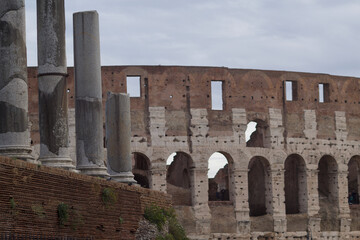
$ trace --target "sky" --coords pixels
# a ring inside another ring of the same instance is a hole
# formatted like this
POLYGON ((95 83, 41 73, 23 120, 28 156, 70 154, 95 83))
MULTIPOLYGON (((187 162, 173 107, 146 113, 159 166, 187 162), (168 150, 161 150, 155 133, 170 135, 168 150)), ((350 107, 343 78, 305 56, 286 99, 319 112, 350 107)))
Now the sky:
MULTIPOLYGON (((100 21, 101 61, 102 65, 173 65, 196 66, 222 66, 235 68, 298 71, 360 77, 360 23, 359 19, 360 9, 360 0, 354 0, 192 0, 173 1, 165 0, 65 0, 66 16, 66 40, 68 66, 73 66, 72 14, 76 12, 94 10, 98 11, 100 21)), ((28 66, 37 66, 36 0, 25 0, 26 14, 28 66)), ((213 177, 218 169, 226 165, 226 158, 217 152, 209 160, 209 176, 213 177)), ((247 140, 256 125, 251 125, 247 134, 247 140)), ((167 160, 170 164, 173 155, 167 160)))
MULTIPOLYGON (((65 1, 66 15, 66 38, 68 67, 73 65, 72 13, 82 11, 97 10, 100 17, 101 65, 162 65, 223 66, 233 68, 241 68, 298 71, 360 77, 360 69, 357 65, 360 61, 360 23, 359 19, 360 1, 356 0, 237 0, 184 0, 180 1, 158 0, 75 0, 65 1)), ((26 7, 28 66, 37 66, 36 29, 36 0, 25 0, 26 7)))

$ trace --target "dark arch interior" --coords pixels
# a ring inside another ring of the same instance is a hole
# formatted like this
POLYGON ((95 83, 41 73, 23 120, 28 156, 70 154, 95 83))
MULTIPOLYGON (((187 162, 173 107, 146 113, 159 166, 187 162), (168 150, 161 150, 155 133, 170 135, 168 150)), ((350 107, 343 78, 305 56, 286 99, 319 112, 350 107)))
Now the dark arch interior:
POLYGON ((306 171, 305 163, 303 159, 299 155, 293 154, 288 157, 285 162, 285 196, 286 214, 306 213, 307 209, 307 195, 306 197, 307 192, 306 171))
POLYGON ((320 226, 322 231, 339 231, 338 208, 338 185, 337 170, 338 172, 337 164, 334 158, 330 156, 326 155, 320 159, 318 167, 318 181, 319 203, 320 209, 319 214, 321 218, 321 222, 320 226))
POLYGON ((141 187, 148 188, 150 187, 149 184, 149 159, 144 155, 140 153, 133 153, 133 170, 134 178, 141 187))
POLYGON ((348 196, 348 200, 349 204, 359 204, 359 172, 360 156, 355 156, 351 158, 348 164, 348 191, 349 195, 348 196))
POLYGON ((267 190, 266 186, 269 180, 269 164, 267 160, 262 157, 253 157, 249 164, 248 182, 249 200, 250 216, 259 216, 266 215, 268 210, 267 208, 266 201, 267 190))

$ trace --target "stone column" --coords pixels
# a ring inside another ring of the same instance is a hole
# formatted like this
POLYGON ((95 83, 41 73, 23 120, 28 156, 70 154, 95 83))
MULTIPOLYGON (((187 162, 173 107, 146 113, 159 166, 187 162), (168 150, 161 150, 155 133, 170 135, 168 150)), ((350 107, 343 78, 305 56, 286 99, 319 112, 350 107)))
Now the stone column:
POLYGON ((97 11, 89 11, 87 12, 78 12, 73 15, 74 43, 75 83, 75 94, 76 100, 75 104, 76 122, 76 136, 77 170, 80 170, 84 174, 103 177, 108 175, 104 163, 103 140, 103 123, 102 100, 102 88, 101 75, 100 52, 99 20, 97 11))
POLYGON ((151 176, 149 179, 149 183, 150 189, 151 189, 167 193, 167 186, 166 177, 167 171, 166 162, 166 158, 163 156, 166 151, 166 149, 162 147, 154 147, 153 149, 153 153, 150 159, 151 159, 151 168, 150 170, 151 176))
POLYGON ((285 203, 284 180, 284 172, 283 165, 281 164, 274 164, 272 167, 271 171, 272 201, 272 206, 273 212, 272 212, 274 223, 274 231, 279 233, 286 232, 286 214, 285 203))
POLYGON ((250 234, 250 221, 248 195, 248 168, 243 168, 241 169, 234 169, 231 175, 233 179, 234 185, 234 191, 232 192, 236 218, 237 222, 237 229, 238 233, 245 234, 250 234))
POLYGON ((60 167, 66 169, 74 169, 73 163, 68 152, 68 107, 66 87, 67 68, 66 64, 65 43, 65 23, 64 0, 37 0, 37 25, 38 47, 38 74, 39 96, 39 118, 40 140, 40 153, 39 160, 45 165, 55 167, 60 167))
POLYGON ((0 155, 2 155, 32 161, 30 142, 30 133, 28 127, 28 93, 27 70, 26 42, 25 33, 25 11, 24 0, 1 0, 0 5, 0 155))
POLYGON ((343 164, 339 164, 338 169, 338 187, 337 185, 338 191, 338 197, 339 211, 340 227, 340 231, 343 232, 350 232, 351 219, 350 214, 350 210, 348 200, 348 181, 347 177, 348 177, 347 165, 343 164))
POLYGON ((308 194, 307 198, 308 204, 307 202, 308 209, 307 207, 308 221, 308 232, 309 232, 311 236, 316 237, 319 235, 320 231, 320 225, 321 219, 318 214, 318 213, 320 209, 319 204, 318 183, 318 166, 315 164, 308 164, 307 169, 307 194, 308 194))
MULTIPOLYGON (((201 236, 202 235, 206 235, 210 234, 211 217, 210 210, 208 203, 208 179, 207 175, 208 171, 208 168, 204 166, 198 166, 190 170, 191 176, 191 186, 192 204, 196 221, 196 231, 197 235, 201 236)), ((195 162, 196 156, 192 156, 195 162)))
POLYGON ((106 104, 106 134, 107 156, 107 162, 108 172, 111 178, 119 182, 132 183, 136 183, 132 170, 131 151, 130 147, 131 137, 130 104, 130 98, 128 94, 121 94, 123 93, 115 94, 109 92, 106 104))

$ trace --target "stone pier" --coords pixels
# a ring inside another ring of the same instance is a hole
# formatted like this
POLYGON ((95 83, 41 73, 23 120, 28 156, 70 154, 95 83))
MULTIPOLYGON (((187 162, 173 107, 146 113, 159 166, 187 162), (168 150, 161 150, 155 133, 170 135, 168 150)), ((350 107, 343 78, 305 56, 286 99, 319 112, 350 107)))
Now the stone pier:
POLYGON ((73 169, 75 168, 68 152, 68 107, 66 85, 67 70, 65 48, 65 23, 64 0, 37 0, 37 24, 38 46, 38 74, 39 96, 39 118, 40 140, 40 153, 39 160, 45 165, 55 167, 60 167, 66 169, 73 169))
POLYGON ((128 94, 115 94, 109 92, 107 97, 106 108, 106 134, 107 156, 107 162, 108 172, 111 178, 119 182, 132 183, 136 183, 134 176, 132 173, 131 150, 130 144, 131 138, 130 106, 130 98, 128 94))
POLYGON ((103 141, 103 124, 102 101, 101 71, 100 56, 99 18, 97 11, 89 11, 87 12, 78 12, 73 15, 74 37, 74 51, 75 73, 75 92, 76 100, 75 104, 76 120, 76 142, 77 170, 80 170, 84 174, 103 177, 108 175, 106 169, 104 162, 103 141))
POLYGON ((25 32, 25 11, 24 0, 2 0, 0 3, 0 155, 4 155, 30 161, 32 160, 30 144, 30 136, 28 120, 28 91, 27 68, 26 43, 25 32))

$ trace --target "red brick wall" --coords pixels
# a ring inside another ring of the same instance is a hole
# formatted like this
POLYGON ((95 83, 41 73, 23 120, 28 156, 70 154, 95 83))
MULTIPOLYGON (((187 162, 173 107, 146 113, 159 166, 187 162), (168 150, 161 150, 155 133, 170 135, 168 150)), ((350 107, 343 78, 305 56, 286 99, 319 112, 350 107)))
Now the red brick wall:
POLYGON ((96 239, 133 239, 145 206, 153 203, 166 208, 171 205, 170 197, 163 193, 119 183, 111 182, 101 179, 57 169, 40 166, 0 156, 0 233, 9 232, 24 234, 37 234, 57 236, 86 237, 92 237, 96 239), (57 209, 61 201, 69 206, 69 220, 62 227, 59 223, 57 209), (117 196, 116 202, 107 206, 102 202, 102 192, 105 187, 114 189, 117 196), (123 223, 118 220, 121 216, 123 223), (12 203, 11 198, 15 203, 15 207, 12 203))

